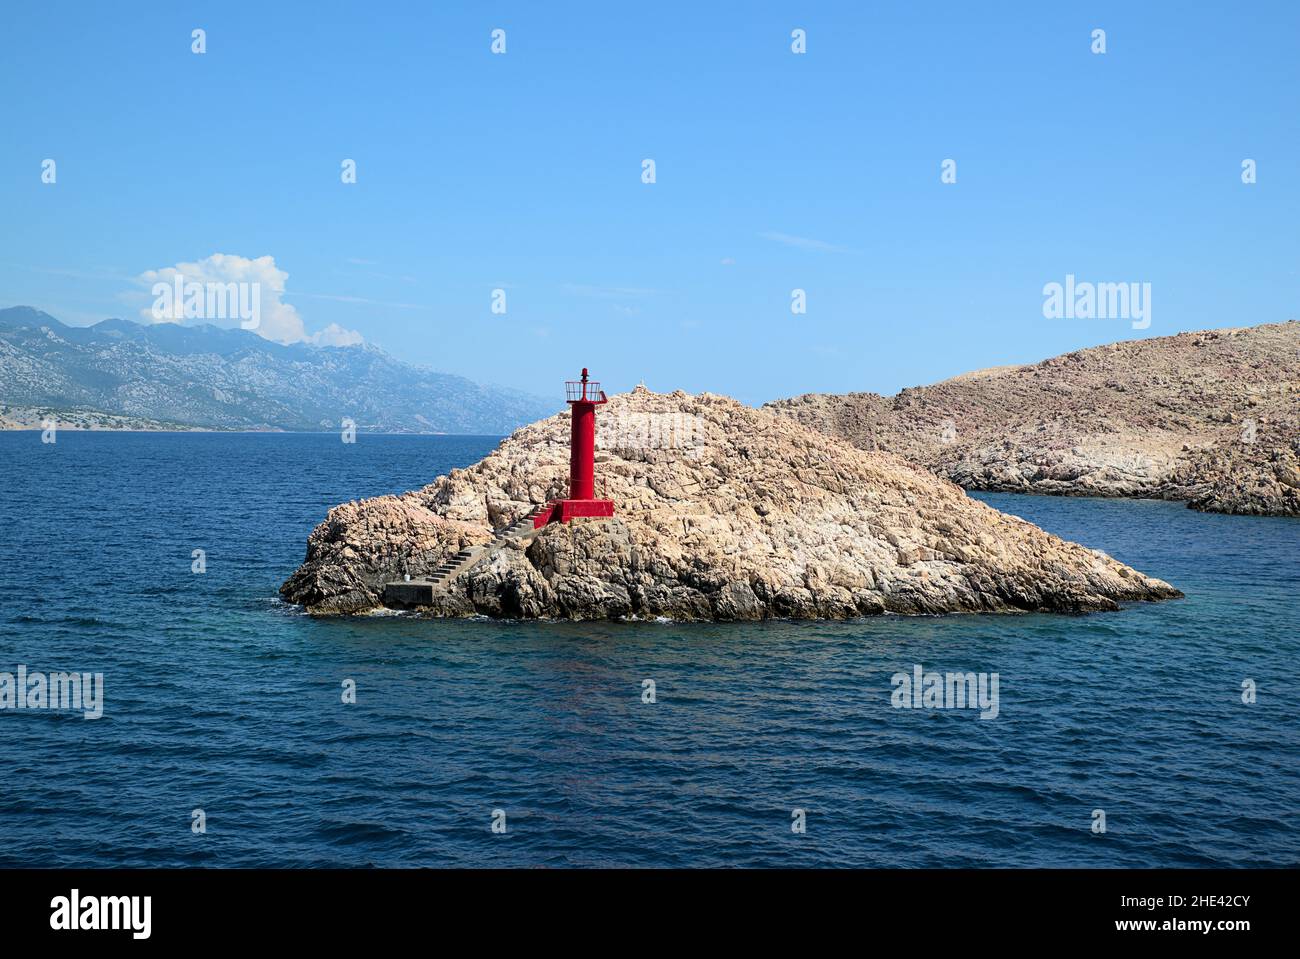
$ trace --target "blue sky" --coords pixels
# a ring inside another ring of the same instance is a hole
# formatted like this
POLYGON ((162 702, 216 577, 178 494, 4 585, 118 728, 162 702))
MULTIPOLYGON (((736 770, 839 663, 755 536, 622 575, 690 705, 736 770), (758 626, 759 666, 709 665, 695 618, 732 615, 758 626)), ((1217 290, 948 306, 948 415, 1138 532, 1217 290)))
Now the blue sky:
POLYGON ((288 275, 284 295, 311 332, 335 323, 408 360, 549 396, 585 364, 610 387, 724 391, 750 403, 808 391, 895 390, 985 366, 1030 361, 1107 341, 1300 317, 1300 3, 1090 3, 507 3, 50 3, 0 11, 0 306, 30 303, 74 324, 137 314, 148 299, 139 274, 218 254, 271 258, 288 275), (1124 319, 1044 319, 1042 287, 1070 273, 1085 281, 1151 283, 1151 326, 1139 332, 1124 319), (57 160, 57 184, 41 184, 42 159, 57 160), (807 30, 807 54, 790 52, 792 29, 807 30), (342 159, 357 161, 357 184, 340 183, 342 159), (792 289, 807 291, 807 314, 790 313, 792 289), (507 54, 490 53, 492 29, 506 30, 507 54), (491 313, 491 290, 506 289, 507 314, 491 313), (1244 158, 1258 162, 1258 183, 1240 182, 1244 158), (207 30, 207 53, 191 53, 193 28, 207 30), (940 164, 956 159, 957 183, 940 183, 940 164), (642 159, 655 159, 657 183, 641 183, 642 159), (1106 30, 1106 54, 1090 52, 1094 28, 1106 30))

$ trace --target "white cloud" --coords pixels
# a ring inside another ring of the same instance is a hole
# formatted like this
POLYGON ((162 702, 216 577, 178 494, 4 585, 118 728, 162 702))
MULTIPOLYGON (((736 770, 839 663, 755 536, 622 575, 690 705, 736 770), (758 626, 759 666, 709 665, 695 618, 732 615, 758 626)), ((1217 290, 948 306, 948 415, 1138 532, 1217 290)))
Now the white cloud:
POLYGON ((377 300, 363 297, 344 295, 321 294, 308 292, 290 291, 284 295, 296 297, 304 297, 359 305, 406 309, 426 309, 426 307, 419 304, 377 300))
POLYGON ((758 234, 760 238, 798 248, 826 252, 853 252, 845 248, 816 239, 791 235, 773 231, 767 231, 758 234))
POLYGON ((318 345, 333 346, 345 346, 360 345, 363 341, 363 337, 358 332, 346 329, 335 323, 331 323, 313 337, 313 341, 318 345))
MULTIPOLYGON (((314 335, 307 332, 302 318, 294 306, 283 301, 288 273, 278 268, 270 255, 251 259, 236 255, 217 253, 196 262, 179 263, 172 267, 146 271, 138 277, 141 282, 150 286, 157 284, 174 285, 178 276, 183 283, 218 284, 256 284, 260 316, 254 332, 267 339, 284 344, 303 343, 338 346, 360 344, 363 339, 360 334, 332 324, 314 335)), ((139 312, 145 322, 207 323, 225 327, 241 326, 241 316, 185 316, 181 303, 171 303, 169 308, 157 312, 153 303, 139 312)))
POLYGON ((602 298, 623 298, 642 297, 654 295, 656 291, 651 289, 605 286, 586 284, 565 283, 560 287, 566 292, 575 295, 602 298))

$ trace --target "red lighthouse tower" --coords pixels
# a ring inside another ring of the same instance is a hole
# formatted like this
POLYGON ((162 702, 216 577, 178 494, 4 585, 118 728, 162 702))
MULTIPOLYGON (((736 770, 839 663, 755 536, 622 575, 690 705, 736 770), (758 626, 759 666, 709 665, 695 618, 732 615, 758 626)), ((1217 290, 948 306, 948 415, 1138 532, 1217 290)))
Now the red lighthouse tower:
POLYGON ((613 500, 596 498, 594 470, 595 460, 595 408, 608 402, 599 382, 589 380, 588 370, 583 368, 580 381, 566 381, 566 399, 571 409, 571 439, 569 493, 568 498, 555 501, 536 517, 535 526, 539 527, 553 521, 566 522, 577 517, 608 517, 614 515, 613 500))

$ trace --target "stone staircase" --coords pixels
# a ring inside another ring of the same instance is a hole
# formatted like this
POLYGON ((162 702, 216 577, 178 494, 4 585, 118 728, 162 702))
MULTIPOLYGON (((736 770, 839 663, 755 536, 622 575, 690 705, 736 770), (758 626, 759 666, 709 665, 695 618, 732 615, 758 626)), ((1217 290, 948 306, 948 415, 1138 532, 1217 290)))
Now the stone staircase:
POLYGON ((514 543, 531 541, 545 526, 537 526, 537 519, 544 513, 548 514, 554 507, 549 503, 535 508, 498 533, 489 544, 468 547, 449 557, 428 577, 385 583, 383 598, 384 605, 401 607, 431 605, 435 596, 446 591, 452 582, 514 543))
POLYGON ((444 589, 452 580, 477 565, 483 557, 487 547, 479 546, 472 546, 461 550, 446 560, 428 577, 427 581, 438 591, 444 589))
POLYGON ((511 539, 531 540, 542 528, 535 525, 536 518, 552 508, 550 503, 535 508, 501 531, 488 548, 495 552, 507 545, 511 539))

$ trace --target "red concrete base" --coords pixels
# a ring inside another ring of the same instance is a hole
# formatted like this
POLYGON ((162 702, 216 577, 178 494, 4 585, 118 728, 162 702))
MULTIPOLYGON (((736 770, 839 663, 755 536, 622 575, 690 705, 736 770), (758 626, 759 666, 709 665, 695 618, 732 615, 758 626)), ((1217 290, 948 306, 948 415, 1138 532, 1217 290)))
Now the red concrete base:
POLYGON ((550 502, 534 519, 534 528, 540 528, 552 522, 567 522, 578 517, 609 517, 614 515, 614 501, 599 499, 581 500, 567 499, 550 502))

